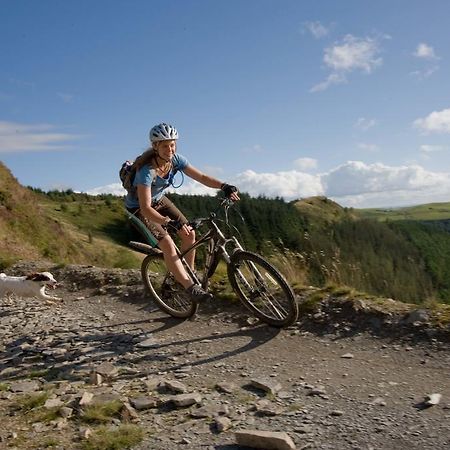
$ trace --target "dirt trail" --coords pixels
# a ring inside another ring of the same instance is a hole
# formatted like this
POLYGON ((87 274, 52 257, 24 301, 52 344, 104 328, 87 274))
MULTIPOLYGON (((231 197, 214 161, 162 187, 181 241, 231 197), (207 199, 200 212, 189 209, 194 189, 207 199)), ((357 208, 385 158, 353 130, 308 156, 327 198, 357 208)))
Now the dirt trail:
MULTIPOLYGON (((61 305, 49 306, 34 300, 13 299, 3 300, 0 318, 1 355, 0 360, 0 383, 5 386, 30 377, 30 372, 52 369, 56 374, 54 379, 34 377, 44 386, 70 385, 57 396, 70 404, 83 390, 119 395, 122 399, 146 395, 141 386, 143 381, 160 377, 179 380, 189 391, 202 394, 202 402, 191 407, 138 410, 138 422, 148 433, 136 449, 237 449, 234 431, 248 429, 285 432, 295 441, 297 449, 442 449, 450 447, 450 352, 447 345, 438 341, 412 343, 355 332, 345 337, 337 333, 310 332, 297 325, 285 331, 251 323, 243 307, 229 307, 222 304, 203 306, 195 319, 183 321, 172 319, 142 300, 143 293, 131 285, 120 285, 113 294, 91 286, 87 287, 67 276, 58 294, 65 299, 61 305), (211 417, 193 418, 196 408, 213 404, 226 408, 224 416, 230 419, 230 429, 218 433, 211 417), (114 379, 95 386, 88 384, 88 373, 106 361, 121 369, 114 379), (272 394, 256 389, 252 382, 257 378, 281 385, 279 391, 272 394), (439 404, 427 407, 423 402, 426 394, 442 394, 439 404), (229 393, 218 392, 216 385, 223 382, 233 383, 234 387, 229 393)), ((80 448, 80 422, 72 419, 58 428, 57 423, 33 425, 13 408, 22 392, 0 391, 0 448, 42 448, 43 436, 54 436, 61 449, 80 448)))

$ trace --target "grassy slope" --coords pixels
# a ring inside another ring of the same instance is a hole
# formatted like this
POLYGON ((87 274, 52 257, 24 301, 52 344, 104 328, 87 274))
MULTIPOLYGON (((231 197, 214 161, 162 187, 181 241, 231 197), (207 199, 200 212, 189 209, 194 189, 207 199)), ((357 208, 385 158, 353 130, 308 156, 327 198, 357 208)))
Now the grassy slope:
POLYGON ((365 209, 355 210, 356 214, 362 217, 371 218, 379 220, 419 220, 423 221, 436 220, 443 220, 450 219, 450 202, 445 203, 433 203, 409 207, 386 209, 375 208, 371 209, 365 209))
POLYGON ((118 245, 109 237, 107 231, 102 232, 94 227, 91 231, 87 224, 91 220, 96 223, 103 223, 103 228, 107 229, 106 222, 113 227, 114 222, 102 212, 98 214, 89 211, 84 215, 85 223, 79 223, 71 217, 70 211, 62 211, 58 203, 52 202, 42 195, 37 194, 20 185, 4 165, 0 162, 0 268, 5 267, 19 260, 36 259, 47 259, 60 263, 79 263, 94 264, 102 266, 113 266, 138 267, 140 259, 136 254, 118 245))
POLYGON ((331 200, 322 196, 317 196, 304 199, 294 202, 295 206, 301 214, 308 218, 312 223, 316 223, 320 225, 325 225, 341 221, 347 218, 351 219, 355 217, 352 210, 343 207, 331 200))

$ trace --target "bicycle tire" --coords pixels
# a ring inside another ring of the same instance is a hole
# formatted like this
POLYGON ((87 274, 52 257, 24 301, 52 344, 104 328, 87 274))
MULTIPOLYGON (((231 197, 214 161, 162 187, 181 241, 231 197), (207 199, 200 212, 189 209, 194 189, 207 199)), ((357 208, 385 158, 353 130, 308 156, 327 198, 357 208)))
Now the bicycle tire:
POLYGON ((188 318, 193 316, 197 311, 198 307, 198 303, 193 301, 189 295, 185 291, 183 287, 174 280, 170 272, 168 272, 163 261, 149 254, 143 261, 141 265, 141 273, 144 284, 147 290, 159 308, 171 316, 178 318, 188 318))
POLYGON ((281 273, 260 255, 246 251, 237 251, 232 255, 230 263, 228 266, 228 277, 231 285, 241 301, 251 312, 261 320, 273 326, 280 327, 286 327, 293 324, 297 320, 299 312, 298 305, 295 298, 295 294, 281 273))

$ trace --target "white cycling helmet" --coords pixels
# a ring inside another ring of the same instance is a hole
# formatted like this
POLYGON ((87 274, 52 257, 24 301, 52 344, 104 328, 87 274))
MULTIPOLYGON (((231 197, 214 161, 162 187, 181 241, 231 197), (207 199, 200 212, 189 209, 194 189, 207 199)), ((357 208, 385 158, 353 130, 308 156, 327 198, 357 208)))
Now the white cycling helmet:
POLYGON ((177 131, 171 124, 162 123, 155 126, 151 129, 149 133, 149 137, 151 142, 156 142, 168 140, 177 140, 179 136, 177 131))

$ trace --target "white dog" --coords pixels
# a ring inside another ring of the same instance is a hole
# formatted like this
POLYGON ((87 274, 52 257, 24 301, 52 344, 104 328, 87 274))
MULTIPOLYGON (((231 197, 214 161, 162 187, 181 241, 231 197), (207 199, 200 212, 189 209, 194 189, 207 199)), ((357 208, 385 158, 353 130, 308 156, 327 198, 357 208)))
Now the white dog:
POLYGON ((0 274, 0 297, 3 297, 9 294, 15 294, 16 296, 29 297, 37 297, 46 300, 47 303, 52 303, 51 300, 61 300, 60 298, 47 295, 45 292, 46 287, 54 289, 58 283, 50 272, 42 272, 40 273, 35 273, 25 276, 9 276, 3 273, 0 274))

